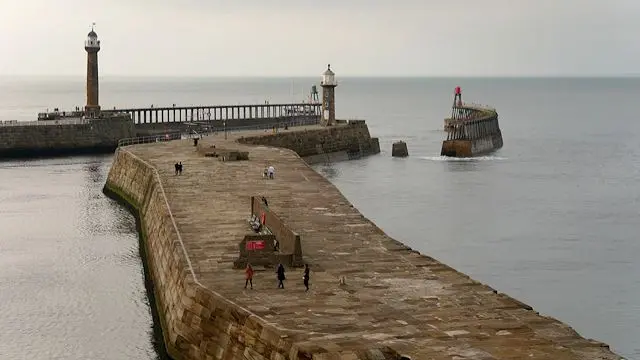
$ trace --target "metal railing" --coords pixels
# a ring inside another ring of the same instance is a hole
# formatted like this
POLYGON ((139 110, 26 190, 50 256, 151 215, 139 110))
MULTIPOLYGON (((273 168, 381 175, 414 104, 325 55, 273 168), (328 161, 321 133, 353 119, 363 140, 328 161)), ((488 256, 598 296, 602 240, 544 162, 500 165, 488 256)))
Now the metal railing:
POLYGON ((180 132, 171 132, 169 133, 140 137, 126 138, 118 140, 118 147, 140 144, 149 143, 162 142, 181 139, 183 134, 180 132))
POLYGON ((279 124, 261 124, 245 126, 240 126, 228 127, 218 128, 212 129, 204 133, 209 134, 213 133, 236 132, 242 131, 259 130, 272 129, 275 127, 281 131, 285 125, 289 127, 315 125, 319 123, 319 118, 310 118, 306 119, 300 119, 287 121, 279 124))
POLYGON ((27 121, 7 120, 0 122, 0 127, 15 126, 47 126, 64 125, 68 125, 89 124, 91 120, 85 119, 80 119, 76 118, 76 119, 53 120, 31 121, 27 121))
POLYGON ((488 105, 475 103, 465 102, 459 107, 466 108, 478 109, 483 110, 496 111, 496 108, 488 105))
POLYGON ((210 105, 198 105, 176 106, 158 106, 135 108, 137 107, 127 108, 103 109, 102 112, 115 111, 125 112, 148 111, 186 110, 211 109, 241 108, 258 107, 269 107, 274 108, 279 107, 292 109, 307 106, 319 108, 322 104, 319 102, 294 102, 292 103, 286 103, 244 104, 210 105))

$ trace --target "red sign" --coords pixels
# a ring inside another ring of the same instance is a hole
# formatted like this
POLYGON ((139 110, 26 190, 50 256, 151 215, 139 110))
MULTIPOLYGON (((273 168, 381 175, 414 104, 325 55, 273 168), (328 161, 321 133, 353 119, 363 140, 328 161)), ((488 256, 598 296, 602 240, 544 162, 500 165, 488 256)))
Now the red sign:
POLYGON ((253 250, 261 250, 265 248, 265 241, 247 241, 246 244, 246 250, 252 251, 253 250))

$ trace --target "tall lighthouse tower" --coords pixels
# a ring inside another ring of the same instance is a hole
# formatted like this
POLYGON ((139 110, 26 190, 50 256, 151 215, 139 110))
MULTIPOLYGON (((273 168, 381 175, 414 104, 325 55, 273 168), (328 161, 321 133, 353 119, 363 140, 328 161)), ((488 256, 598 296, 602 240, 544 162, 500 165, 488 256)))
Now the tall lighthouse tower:
POLYGON ((321 124, 327 126, 331 126, 335 124, 335 88, 337 85, 334 72, 330 68, 330 64, 329 64, 326 71, 323 73, 321 85, 323 90, 322 99, 322 117, 321 124))
POLYGON ((98 39, 97 35, 94 31, 93 25, 90 32, 89 32, 85 41, 85 49, 87 52, 87 68, 86 91, 87 99, 85 109, 85 116, 88 118, 94 118, 98 116, 100 112, 99 99, 98 68, 98 53, 100 49, 100 42, 98 39))

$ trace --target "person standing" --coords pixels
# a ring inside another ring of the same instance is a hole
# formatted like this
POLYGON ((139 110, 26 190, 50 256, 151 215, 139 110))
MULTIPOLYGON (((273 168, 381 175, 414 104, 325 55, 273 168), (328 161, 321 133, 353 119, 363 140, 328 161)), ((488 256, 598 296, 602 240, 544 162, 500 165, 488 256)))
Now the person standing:
POLYGON ((245 290, 247 286, 249 283, 250 285, 251 290, 253 287, 252 283, 252 279, 254 272, 254 271, 251 265, 249 264, 247 264, 245 271, 245 278, 246 276, 245 287, 244 286, 245 290))
POLYGON ((306 293, 309 289, 310 271, 309 265, 307 264, 305 264, 305 266, 303 278, 303 282, 306 289, 305 291, 306 293))
POLYGON ((283 281, 286 279, 285 274, 285 270, 284 266, 280 263, 278 266, 277 271, 278 287, 280 290, 280 288, 284 289, 284 286, 283 281))

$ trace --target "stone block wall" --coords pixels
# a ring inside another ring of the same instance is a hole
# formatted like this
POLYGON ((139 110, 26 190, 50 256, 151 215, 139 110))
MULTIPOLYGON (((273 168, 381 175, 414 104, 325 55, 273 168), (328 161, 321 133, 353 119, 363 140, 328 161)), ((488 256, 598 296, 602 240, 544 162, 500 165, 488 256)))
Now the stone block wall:
POLYGON ((273 244, 276 237, 273 235, 268 235, 253 234, 249 235, 246 235, 239 244, 239 257, 234 262, 234 268, 241 269, 245 268, 248 262, 254 266, 274 267, 280 263, 289 265, 292 262, 293 254, 285 254, 275 251, 273 244), (264 248, 260 249, 247 249, 247 241, 260 241, 264 242, 264 248))
POLYGON ((133 124, 128 116, 120 116, 111 118, 93 120, 83 124, 60 124, 9 126, 0 126, 0 156, 13 157, 39 155, 53 155, 61 153, 108 152, 114 151, 120 139, 134 136, 133 124))
POLYGON ((441 152, 441 156, 448 156, 469 157, 473 156, 471 149, 471 141, 463 140, 445 140, 442 144, 441 152))
POLYGON ((346 152, 350 154, 357 154, 366 155, 375 154, 380 152, 379 146, 377 138, 371 138, 368 127, 364 120, 351 120, 346 124, 338 125, 324 128, 300 131, 289 131, 283 130, 276 134, 263 135, 257 136, 240 138, 238 141, 245 144, 262 145, 275 147, 286 148, 294 151, 301 157, 309 157, 320 154, 339 152, 346 152))
POLYGON ((264 214, 265 216, 265 225, 276 238, 279 242, 280 249, 280 253, 292 255, 290 262, 286 265, 294 267, 303 266, 301 240, 300 235, 295 232, 291 229, 272 211, 262 203, 261 198, 253 196, 251 199, 251 214, 259 218, 264 214))
POLYGON ((153 289, 166 347, 169 355, 175 359, 252 359, 258 360, 277 359, 310 359, 311 355, 281 336, 288 335, 292 340, 294 335, 274 327, 248 310, 199 284, 192 271, 178 233, 173 223, 168 204, 155 169, 145 162, 125 150, 118 150, 105 187, 106 193, 130 205, 139 219, 148 268, 153 284, 153 289))
POLYGON ((222 161, 234 161, 249 160, 249 151, 241 151, 234 149, 221 148, 214 145, 204 145, 200 143, 196 147, 197 152, 201 155, 207 157, 215 157, 222 161))

